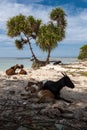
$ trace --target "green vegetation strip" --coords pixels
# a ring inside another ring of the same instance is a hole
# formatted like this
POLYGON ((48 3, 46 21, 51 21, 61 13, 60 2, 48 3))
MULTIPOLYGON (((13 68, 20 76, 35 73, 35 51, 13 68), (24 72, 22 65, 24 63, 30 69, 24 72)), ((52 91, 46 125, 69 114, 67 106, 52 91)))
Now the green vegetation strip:
POLYGON ((87 76, 87 71, 83 72, 85 71, 81 71, 78 73, 82 76, 87 76))

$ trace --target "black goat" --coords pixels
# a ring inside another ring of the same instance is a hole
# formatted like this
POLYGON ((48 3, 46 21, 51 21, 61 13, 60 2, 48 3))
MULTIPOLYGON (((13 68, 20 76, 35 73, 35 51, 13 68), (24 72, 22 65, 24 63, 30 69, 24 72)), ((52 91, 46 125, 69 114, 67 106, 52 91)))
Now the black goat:
POLYGON ((55 81, 50 81, 52 80, 46 81, 43 85, 42 90, 50 90, 54 95, 56 100, 57 99, 61 99, 67 102, 72 102, 61 97, 60 96, 60 92, 63 87, 67 86, 69 88, 74 88, 75 87, 73 83, 69 77, 65 74, 61 73, 63 74, 63 78, 59 79, 61 80, 55 81))

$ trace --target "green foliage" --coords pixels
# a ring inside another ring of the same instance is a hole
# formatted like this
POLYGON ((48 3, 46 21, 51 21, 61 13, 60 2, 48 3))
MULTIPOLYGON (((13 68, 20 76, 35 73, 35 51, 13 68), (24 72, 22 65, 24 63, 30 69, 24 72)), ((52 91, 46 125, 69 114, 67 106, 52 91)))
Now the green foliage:
POLYGON ((85 71, 81 71, 78 73, 82 76, 87 76, 87 71, 83 72, 85 71))
POLYGON ((32 36, 32 34, 33 32, 37 34, 39 27, 41 23, 41 20, 37 20, 32 16, 25 17, 24 15, 20 14, 16 16, 11 18, 7 21, 8 36, 12 37, 16 37, 21 34, 22 31, 25 35, 32 36))
POLYGON ((16 36, 20 35, 20 33, 24 31, 25 25, 25 16, 21 14, 19 15, 11 18, 7 21, 7 25, 8 33, 7 32, 8 36, 12 37, 16 37, 16 36))
POLYGON ((80 48, 80 52, 78 58, 79 59, 86 59, 87 57, 87 44, 85 45, 84 45, 80 48))
POLYGON ((50 18, 54 20, 58 20, 56 19, 61 16, 62 18, 65 14, 66 15, 64 11, 60 8, 55 8, 54 10, 53 8, 50 14, 50 18))
POLYGON ((65 37, 65 29, 67 25, 66 16, 65 18, 66 15, 63 9, 61 8, 56 8, 52 10, 50 14, 50 18, 52 21, 56 21, 57 26, 58 28, 57 35, 58 39, 59 37, 58 42, 62 41, 65 37))
POLYGON ((55 33, 57 30, 57 28, 56 28, 50 24, 46 25, 41 26, 41 27, 39 31, 37 42, 37 45, 44 51, 48 51, 49 47, 51 50, 56 47, 58 37, 57 36, 55 33))
POLYGON ((22 40, 15 40, 15 44, 18 50, 19 48, 19 50, 23 49, 23 45, 21 41, 22 40))
POLYGON ((50 18, 55 21, 57 21, 57 26, 59 26, 59 27, 64 29, 66 27, 67 23, 65 17, 66 15, 63 9, 61 8, 56 8, 52 10, 50 14, 50 18))
POLYGON ((41 20, 37 19, 36 20, 33 16, 30 16, 26 17, 26 23, 25 34, 29 35, 27 36, 31 36, 34 38, 37 38, 32 36, 34 36, 33 34, 34 32, 36 36, 37 35, 39 28, 41 24, 41 20))

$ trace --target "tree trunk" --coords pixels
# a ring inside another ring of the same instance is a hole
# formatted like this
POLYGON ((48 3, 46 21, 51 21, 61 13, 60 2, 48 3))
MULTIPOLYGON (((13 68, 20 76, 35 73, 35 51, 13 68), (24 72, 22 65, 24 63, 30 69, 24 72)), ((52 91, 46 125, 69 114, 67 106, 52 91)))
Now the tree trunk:
POLYGON ((30 41, 28 37, 27 38, 28 42, 31 53, 32 53, 32 57, 35 59, 31 61, 33 61, 32 68, 37 68, 43 66, 44 66, 49 63, 50 51, 50 50, 49 48, 47 59, 46 61, 41 61, 38 59, 37 58, 34 53, 32 49, 30 41))
POLYGON ((51 51, 49 47, 48 54, 46 61, 46 64, 49 64, 49 60, 51 51))
POLYGON ((37 63, 39 61, 36 57, 32 49, 31 44, 29 38, 26 39, 28 39, 28 43, 30 48, 30 50, 32 54, 32 56, 37 63))

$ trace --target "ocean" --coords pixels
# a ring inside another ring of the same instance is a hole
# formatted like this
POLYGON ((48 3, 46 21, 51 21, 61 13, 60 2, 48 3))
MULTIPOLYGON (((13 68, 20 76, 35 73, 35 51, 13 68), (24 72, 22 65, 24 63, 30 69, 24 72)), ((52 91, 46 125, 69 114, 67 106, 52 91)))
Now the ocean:
MULTIPOLYGON (((31 62, 29 58, 0 58, 0 71, 4 71, 12 66, 16 65, 14 64, 19 64, 19 65, 23 64, 25 68, 31 68, 32 64, 32 60, 31 62)), ((58 60, 56 61, 60 60, 63 62, 61 63, 68 64, 74 62, 78 61, 77 60, 77 58, 71 57, 73 58, 69 57, 67 57, 63 58, 65 57, 61 57, 59 58, 50 58, 53 60, 58 60)))

